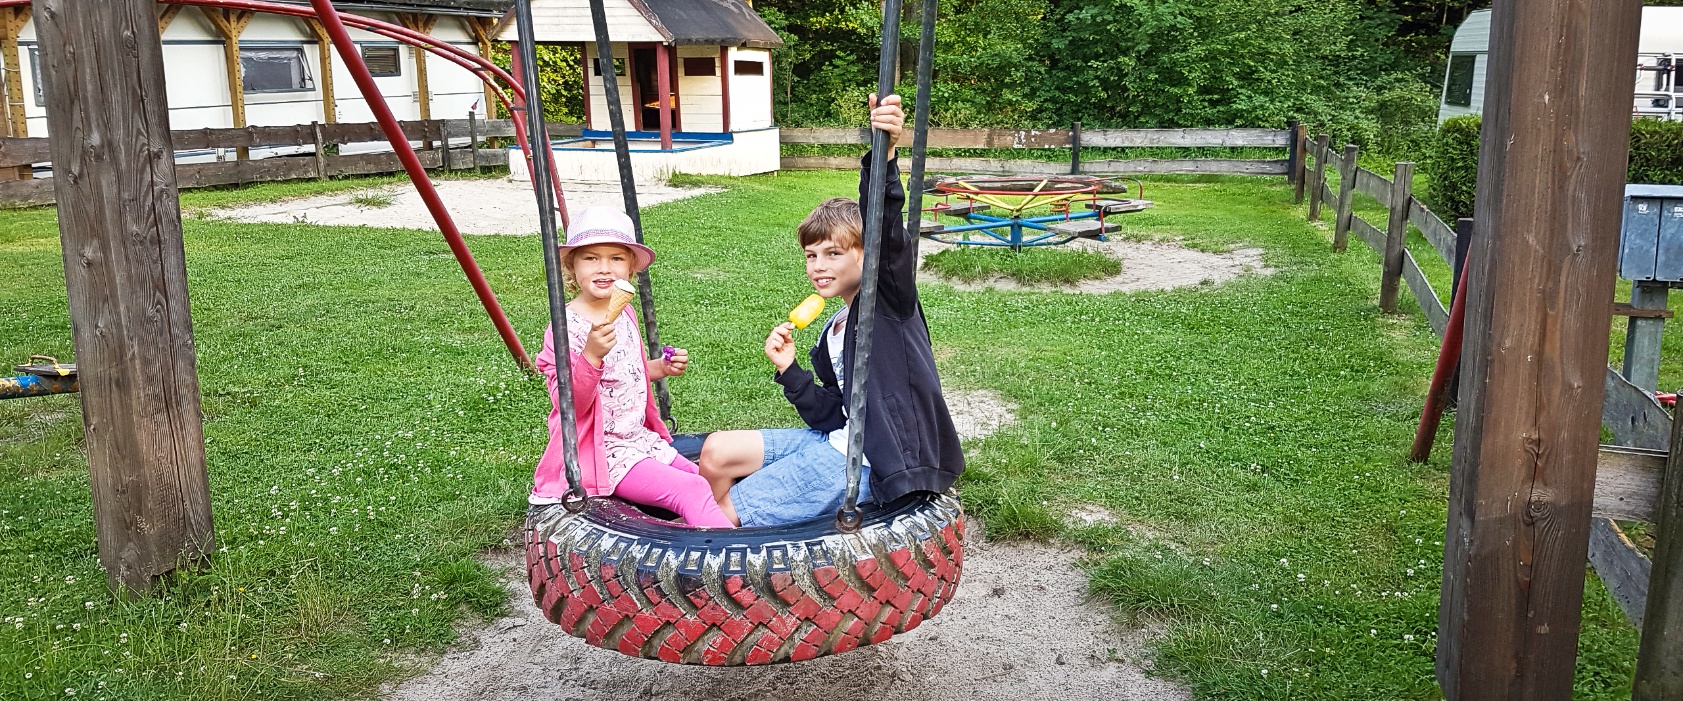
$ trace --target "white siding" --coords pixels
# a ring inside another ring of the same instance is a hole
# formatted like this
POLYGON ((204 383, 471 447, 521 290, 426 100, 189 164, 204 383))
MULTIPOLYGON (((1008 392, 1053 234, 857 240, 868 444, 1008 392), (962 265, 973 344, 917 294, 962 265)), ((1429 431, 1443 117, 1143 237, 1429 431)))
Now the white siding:
MULTIPOLYGON (((233 119, 221 39, 198 7, 184 7, 163 34, 166 90, 172 129, 232 127, 233 119)), ((315 38, 299 18, 258 13, 241 36, 242 47, 300 46, 316 89, 296 92, 244 94, 248 125, 285 125, 325 121, 322 98, 323 80, 315 38)), ((470 106, 484 98, 480 78, 444 59, 427 54, 432 117, 442 119, 464 119, 470 106)), ((401 52, 402 76, 374 79, 398 119, 419 119, 414 51, 406 47, 401 52)), ((335 52, 332 60, 338 122, 373 122, 372 112, 362 98, 347 67, 335 52)), ((31 136, 46 136, 45 108, 34 103, 34 67, 30 62, 30 49, 37 46, 32 20, 20 34, 25 109, 31 136)), ((477 49, 461 19, 442 15, 433 28, 432 35, 474 53, 477 49)), ((353 42, 397 46, 388 38, 351 28, 353 42)), ((395 17, 368 12, 371 17, 395 24, 395 17)), ((483 116, 487 108, 482 104, 477 112, 483 116)))
POLYGON ((1485 9, 1476 11, 1468 15, 1456 32, 1452 40, 1450 53, 1483 53, 1488 51, 1489 37, 1491 22, 1491 10, 1485 9))
MULTIPOLYGON (((534 38, 541 43, 569 43, 594 42, 595 36, 588 0, 532 0, 534 38)), ((662 42, 666 40, 628 0, 604 0, 604 10, 610 39, 615 42, 662 42)), ((511 22, 497 38, 502 41, 515 41, 517 37, 515 24, 511 22)))
MULTIPOLYGON (((593 66, 589 78, 589 97, 591 101, 590 122, 589 129, 606 130, 611 129, 611 120, 609 115, 603 82, 604 76, 595 76, 593 66)), ((636 130, 636 118, 633 112, 632 90, 630 81, 631 75, 618 76, 616 81, 627 132, 636 130)), ((626 43, 611 43, 612 56, 617 59, 625 59, 628 55, 626 43)), ((593 64, 596 57, 594 44, 585 44, 585 57, 593 64)))
POLYGON ((719 64, 720 46, 679 46, 677 52, 679 106, 684 132, 723 132, 722 115, 722 85, 720 76, 724 75, 719 64), (715 76, 683 76, 684 61, 690 58, 705 59, 713 63, 715 76))
POLYGON ((733 48, 730 53, 732 63, 731 88, 731 114, 733 131, 757 129, 773 126, 771 91, 771 52, 765 49, 733 48), (734 66, 735 61, 757 61, 766 64, 762 76, 735 75, 734 66))

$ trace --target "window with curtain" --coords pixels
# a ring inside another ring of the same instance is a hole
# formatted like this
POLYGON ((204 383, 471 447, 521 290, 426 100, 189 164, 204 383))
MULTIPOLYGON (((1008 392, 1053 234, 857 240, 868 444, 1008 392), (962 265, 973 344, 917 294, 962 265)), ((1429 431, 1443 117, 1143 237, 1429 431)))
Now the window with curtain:
POLYGON ((260 48, 242 48, 240 52, 243 91, 247 93, 280 92, 313 90, 315 86, 302 47, 264 47, 260 48))

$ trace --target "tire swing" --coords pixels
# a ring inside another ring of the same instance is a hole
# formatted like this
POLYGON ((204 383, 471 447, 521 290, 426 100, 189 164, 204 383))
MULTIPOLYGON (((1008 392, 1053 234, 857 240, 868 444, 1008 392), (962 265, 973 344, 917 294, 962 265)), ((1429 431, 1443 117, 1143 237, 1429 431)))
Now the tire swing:
MULTIPOLYGON (((858 505, 863 455, 862 421, 850 422, 846 494, 837 516, 777 527, 725 529, 696 528, 670 522, 614 497, 587 497, 581 485, 573 404, 560 403, 568 493, 562 503, 530 507, 525 528, 527 563, 534 600, 548 619, 591 644, 632 656, 683 664, 729 666, 801 661, 884 641, 938 614, 956 592, 962 568, 964 537, 961 508, 955 494, 913 493, 888 504, 858 505)), ((849 416, 863 416, 882 229, 880 217, 865 217, 865 266, 857 299, 856 348, 848 386, 849 416)), ((598 60, 611 122, 625 210, 632 220, 637 242, 643 239, 622 111, 602 0, 590 0, 598 60)), ((551 322, 556 338, 567 338, 553 203, 549 148, 532 150, 551 322)), ((913 218, 920 210, 936 0, 924 0, 909 208, 913 218)), ((522 80, 530 100, 526 118, 535 140, 543 138, 530 0, 516 0, 522 80)), ((885 1, 878 95, 890 93, 898 45, 901 0, 885 1)), ((873 168, 867 212, 881 212, 889 141, 883 132, 873 131, 873 168)), ((645 339, 655 355, 660 347, 648 271, 637 277, 645 339)), ((696 459, 706 434, 674 436, 674 449, 696 459)), ((557 375, 560 397, 570 397, 569 353, 557 353, 563 364, 557 375)), ((671 424, 669 397, 663 379, 655 384, 662 418, 671 424)))

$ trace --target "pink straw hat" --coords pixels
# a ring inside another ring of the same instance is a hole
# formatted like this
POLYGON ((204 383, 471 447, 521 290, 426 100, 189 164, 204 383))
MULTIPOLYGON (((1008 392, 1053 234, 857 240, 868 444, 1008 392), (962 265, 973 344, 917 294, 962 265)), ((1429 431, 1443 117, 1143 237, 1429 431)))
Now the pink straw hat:
POLYGON ((573 213, 567 235, 566 243, 559 247, 560 254, 565 255, 575 249, 600 244, 609 244, 623 246, 632 252, 635 258, 634 273, 645 269, 655 260, 655 254, 649 247, 636 242, 632 221, 625 213, 616 208, 604 206, 591 206, 573 213))

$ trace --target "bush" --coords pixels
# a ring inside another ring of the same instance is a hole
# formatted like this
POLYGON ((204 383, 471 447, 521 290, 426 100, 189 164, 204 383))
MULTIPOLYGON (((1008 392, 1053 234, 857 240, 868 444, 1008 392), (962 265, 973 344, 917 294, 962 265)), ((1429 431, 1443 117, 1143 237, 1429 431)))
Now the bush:
POLYGON ((1472 216, 1475 194, 1481 124, 1481 117, 1476 114, 1450 118, 1443 122, 1425 160, 1424 170, 1428 180, 1427 189, 1433 210, 1448 223, 1460 218, 1472 216))
MULTIPOLYGON (((1442 124, 1424 165, 1432 209, 1446 221, 1473 215, 1481 121, 1477 114, 1448 119, 1442 124)), ((1644 118, 1633 121, 1627 182, 1634 183, 1683 185, 1683 123, 1644 118)))

